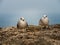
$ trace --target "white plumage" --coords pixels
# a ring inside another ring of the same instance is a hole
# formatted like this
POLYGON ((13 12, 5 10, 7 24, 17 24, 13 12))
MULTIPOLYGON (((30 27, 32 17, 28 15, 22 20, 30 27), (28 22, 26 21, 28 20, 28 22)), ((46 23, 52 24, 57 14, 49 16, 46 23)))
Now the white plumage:
POLYGON ((22 17, 21 17, 17 24, 17 28, 20 29, 26 28, 28 25, 24 18, 22 17))
POLYGON ((48 26, 49 24, 49 20, 47 16, 45 15, 40 19, 39 24, 39 25, 48 26))

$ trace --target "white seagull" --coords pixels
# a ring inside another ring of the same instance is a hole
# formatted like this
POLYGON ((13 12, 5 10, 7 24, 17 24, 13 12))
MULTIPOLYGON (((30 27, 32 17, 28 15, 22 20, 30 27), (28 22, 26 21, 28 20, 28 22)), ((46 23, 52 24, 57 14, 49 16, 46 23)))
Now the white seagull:
POLYGON ((47 15, 42 15, 44 16, 40 19, 39 24, 40 25, 44 26, 44 27, 48 28, 49 23, 49 19, 48 19, 47 15))
POLYGON ((28 27, 28 23, 25 21, 24 17, 21 17, 17 24, 17 28, 19 29, 23 29, 27 27, 28 27))

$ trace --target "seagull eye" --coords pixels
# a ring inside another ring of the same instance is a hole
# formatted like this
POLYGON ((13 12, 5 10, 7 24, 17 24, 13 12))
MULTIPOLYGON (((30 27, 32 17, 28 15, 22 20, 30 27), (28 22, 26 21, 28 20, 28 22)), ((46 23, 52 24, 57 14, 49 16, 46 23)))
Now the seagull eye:
POLYGON ((46 17, 47 17, 47 16, 46 15, 46 17))
POLYGON ((21 18, 20 18, 21 20, 23 19, 21 18))
POLYGON ((23 21, 24 21, 24 20, 23 19, 23 21))

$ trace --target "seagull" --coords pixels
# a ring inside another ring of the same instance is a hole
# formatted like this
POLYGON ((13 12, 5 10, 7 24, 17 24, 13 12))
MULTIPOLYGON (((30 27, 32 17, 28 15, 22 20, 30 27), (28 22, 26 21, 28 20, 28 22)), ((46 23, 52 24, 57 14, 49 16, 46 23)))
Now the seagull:
POLYGON ((17 23, 17 28, 19 29, 23 29, 28 27, 28 23, 25 21, 24 17, 21 17, 19 21, 17 23))
POLYGON ((40 19, 39 24, 40 25, 46 27, 47 29, 49 24, 49 20, 47 16, 47 15, 42 15, 44 16, 40 19))

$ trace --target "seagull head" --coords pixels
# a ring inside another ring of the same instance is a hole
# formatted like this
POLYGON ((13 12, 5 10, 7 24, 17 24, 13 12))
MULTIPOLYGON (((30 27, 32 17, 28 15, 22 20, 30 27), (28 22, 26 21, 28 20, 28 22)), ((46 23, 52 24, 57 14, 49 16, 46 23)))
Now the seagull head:
POLYGON ((48 15, 43 15, 44 18, 48 17, 46 16, 48 15))
POLYGON ((21 17, 20 20, 24 21, 25 20, 24 17, 21 17))

